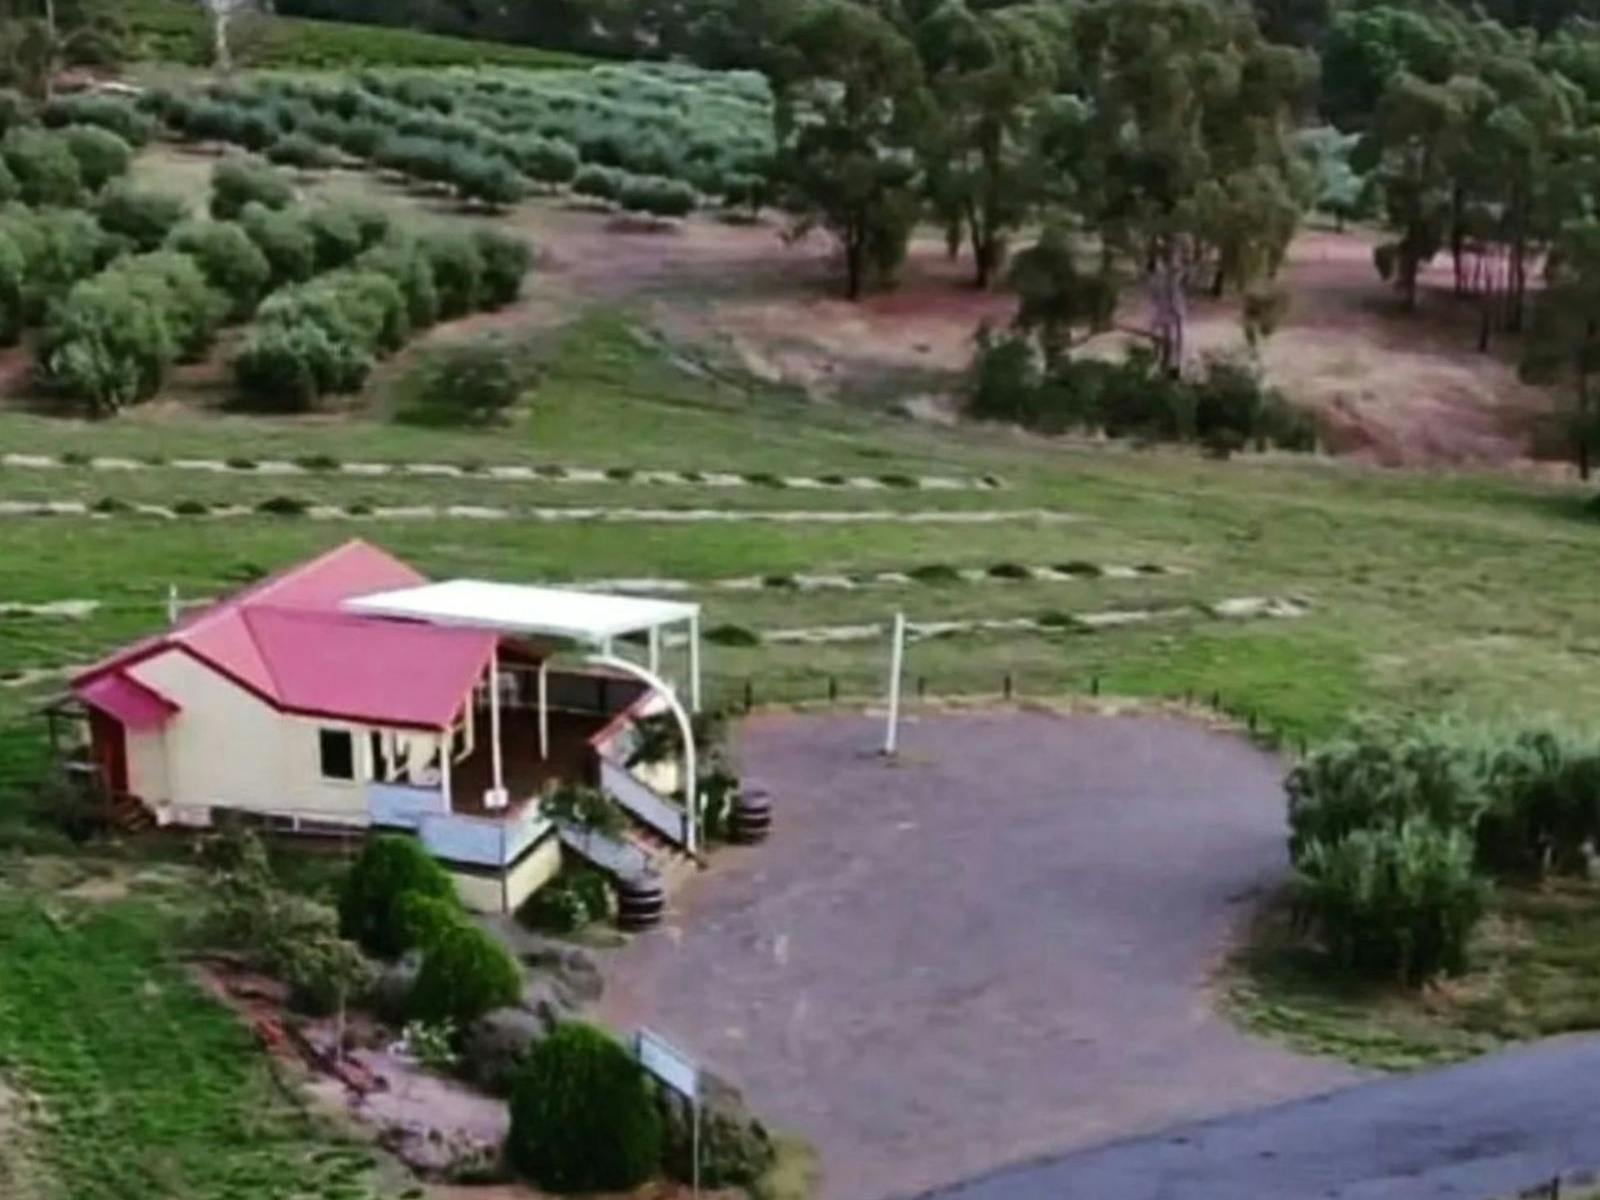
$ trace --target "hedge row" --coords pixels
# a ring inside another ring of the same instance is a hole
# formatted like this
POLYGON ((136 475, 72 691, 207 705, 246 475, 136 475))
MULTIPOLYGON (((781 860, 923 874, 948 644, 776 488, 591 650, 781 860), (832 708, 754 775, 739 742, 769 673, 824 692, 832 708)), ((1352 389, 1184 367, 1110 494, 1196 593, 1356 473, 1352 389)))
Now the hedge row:
POLYGON ((419 237, 396 233, 369 248, 345 268, 273 294, 260 308, 255 326, 234 361, 235 380, 242 398, 252 407, 272 411, 304 411, 325 396, 359 390, 377 360, 398 349, 415 332, 438 320, 502 306, 515 298, 532 257, 524 242, 489 231, 473 234, 433 233, 419 237))
POLYGON ((532 83, 489 74, 431 75, 369 73, 341 87, 283 79, 263 80, 249 87, 220 83, 196 99, 155 91, 140 102, 185 137, 234 142, 288 165, 321 168, 348 154, 430 182, 452 186, 464 199, 495 206, 513 203, 529 185, 555 186, 572 181, 583 165, 603 167, 638 180, 613 190, 633 196, 636 209, 665 215, 688 211, 702 194, 720 196, 727 205, 757 205, 766 194, 773 160, 770 93, 759 76, 729 84, 728 77, 686 69, 631 67, 557 73, 532 83))

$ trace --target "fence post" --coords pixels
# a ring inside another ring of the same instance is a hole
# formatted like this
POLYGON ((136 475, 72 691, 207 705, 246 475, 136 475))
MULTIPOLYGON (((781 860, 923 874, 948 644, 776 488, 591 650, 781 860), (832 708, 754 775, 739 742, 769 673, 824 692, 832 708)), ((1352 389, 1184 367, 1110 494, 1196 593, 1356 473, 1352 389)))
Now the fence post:
POLYGON ((916 679, 916 693, 919 700, 925 697, 927 682, 925 676, 919 675, 916 679))
POLYGON ((1090 692, 1091 696, 1098 696, 1100 693, 1100 680, 1098 675, 1091 675, 1090 692))
POLYGON ((1217 711, 1221 711, 1221 706, 1220 691, 1214 690, 1212 694, 1210 707, 1217 711))
POLYGON ((1013 695, 1014 685, 1012 673, 1008 671, 1003 675, 1003 696, 1006 700, 1010 700, 1013 695))
POLYGON ((747 714, 753 709, 753 684, 751 679, 747 677, 744 682, 743 695, 744 710, 747 714))
POLYGON ((828 700, 830 704, 836 702, 838 697, 837 678, 831 675, 828 678, 828 700))

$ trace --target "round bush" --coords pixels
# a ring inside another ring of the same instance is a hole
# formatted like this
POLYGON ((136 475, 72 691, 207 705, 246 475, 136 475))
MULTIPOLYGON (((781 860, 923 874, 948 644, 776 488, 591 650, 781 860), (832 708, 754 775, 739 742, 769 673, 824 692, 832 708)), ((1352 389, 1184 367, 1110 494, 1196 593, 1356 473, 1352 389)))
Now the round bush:
POLYGON ((534 1048, 513 1087, 506 1152, 512 1166, 542 1188, 553 1192, 620 1191, 635 1187, 658 1171, 662 1152, 662 1124, 643 1072, 624 1048, 603 1031, 581 1022, 561 1023, 550 1036, 534 1048))
POLYGON ((253 331, 232 361, 235 384, 242 400, 253 410, 263 412, 304 412, 314 408, 322 390, 318 380, 336 373, 335 361, 341 353, 322 329, 311 324, 289 327, 276 325, 253 331))
POLYGON ((107 129, 91 125, 73 125, 62 130, 61 134, 78 165, 82 182, 88 190, 97 192, 112 180, 126 174, 131 163, 133 151, 128 142, 107 129))
POLYGON ((304 215, 304 221, 313 239, 317 272, 326 272, 347 265, 366 248, 361 227, 353 212, 344 206, 328 205, 312 209, 304 215))
POLYGON ((14 127, 29 122, 30 104, 19 92, 9 88, 0 88, 0 136, 14 127))
POLYGON ((625 178, 624 173, 614 168, 587 163, 577 171, 572 181, 572 190, 578 194, 614 201, 620 196, 625 178))
POLYGON ((0 157, 0 204, 8 204, 17 200, 20 194, 20 188, 15 178, 5 163, 4 159, 0 157))
POLYGON ((74 95, 57 98, 43 108, 40 115, 44 125, 56 128, 71 126, 95 126, 108 130, 133 147, 148 144, 154 132, 154 121, 132 103, 112 96, 96 95, 74 95))
POLYGON ((403 411, 404 418, 419 424, 446 425, 487 425, 498 421, 516 402, 525 388, 525 375, 514 355, 500 339, 485 338, 443 348, 429 357, 415 374, 416 385, 410 406, 403 411))
POLYGON ((627 179, 622 187, 619 199, 623 207, 630 212, 645 212, 652 215, 679 217, 686 215, 695 208, 696 195, 692 187, 680 181, 656 176, 635 176, 627 179))
POLYGON ((404 294, 410 326, 414 329, 424 329, 439 320, 439 298, 431 261, 412 237, 395 234, 362 254, 354 265, 362 270, 378 272, 393 280, 404 294))
POLYGON ((181 224, 169 237, 169 247, 193 258, 211 286, 229 298, 233 318, 243 319, 253 311, 271 281, 272 269, 265 255, 238 224, 200 220, 181 224))
POLYGON ((1293 893, 1296 909, 1314 928, 1336 961, 1346 969, 1390 976, 1405 984, 1420 983, 1441 972, 1459 970, 1466 962, 1468 941, 1485 908, 1489 885, 1475 873, 1473 839, 1460 829, 1443 830, 1426 819, 1412 819, 1394 827, 1358 830, 1335 842, 1309 842, 1297 859, 1293 893))
POLYGON ((374 955, 392 959, 411 947, 401 917, 400 900, 406 893, 416 892, 451 904, 460 904, 453 883, 445 869, 413 839, 399 836, 380 836, 369 839, 343 882, 339 899, 340 932, 374 955))
POLYGON ((426 926, 425 934, 433 940, 423 947, 423 962, 406 1007, 414 1019, 433 1022, 452 1021, 459 1029, 494 1009, 511 1006, 521 998, 522 972, 506 950, 484 930, 466 920, 426 926))
POLYGON ((483 290, 484 265, 476 242, 466 234, 450 232, 437 232, 424 235, 420 244, 431 265, 438 294, 440 318, 448 319, 464 315, 478 308, 483 290))
POLYGON ((65 138, 36 128, 21 126, 10 130, 0 142, 0 154, 16 181, 21 201, 30 206, 72 206, 80 200, 83 188, 80 170, 65 138))
POLYGON ((493 230, 483 229, 475 232, 474 239, 483 266, 479 306, 488 309, 498 308, 514 302, 519 296, 523 279, 531 267, 533 255, 532 248, 525 240, 493 230))
POLYGON ((54 308, 44 333, 38 358, 45 378, 65 395, 97 413, 109 413, 153 395, 179 351, 160 310, 152 306, 124 278, 99 276, 77 284, 64 302, 54 308))
POLYGON ((253 202, 240 213, 240 225, 268 262, 271 272, 271 287, 276 287, 309 279, 316 271, 316 243, 311 230, 305 222, 291 213, 272 210, 253 202))
POLYGON ((21 251, 27 264, 24 283, 24 304, 26 320, 31 323, 42 318, 49 303, 63 295, 77 282, 93 274, 105 260, 108 239, 93 218, 81 211, 70 209, 51 209, 32 211, 18 206, 0 211, 0 231, 11 237, 21 251))
POLYGON ((426 951, 440 942, 448 931, 466 920, 464 911, 458 903, 419 892, 413 891, 401 896, 397 909, 397 919, 402 938, 408 946, 426 951))
POLYGON ((580 159, 574 147, 565 141, 530 135, 515 142, 513 148, 518 166, 531 179, 541 184, 556 185, 571 182, 580 168, 580 159))
POLYGON ((514 204, 523 198, 526 190, 524 180, 517 170, 503 159, 462 150, 456 154, 452 162, 450 180, 463 200, 472 201, 491 209, 497 209, 514 204))
POLYGON ((107 233, 125 238, 138 252, 152 251, 162 244, 185 215, 185 206, 179 198, 163 193, 137 189, 125 182, 118 182, 105 191, 96 206, 96 214, 101 226, 107 233))
POLYGON ((338 160, 338 155, 305 133, 291 133, 281 137, 266 148, 266 157, 272 163, 307 170, 322 169, 335 165, 338 160))
POLYGON ((260 161, 234 159, 219 164, 212 173, 211 215, 218 219, 231 219, 241 214, 248 204, 258 204, 273 210, 287 208, 294 201, 294 190, 284 176, 260 161))
POLYGON ((180 253, 165 251, 121 258, 103 273, 104 278, 121 279, 162 316, 172 337, 180 361, 194 361, 208 349, 228 309, 228 300, 210 286, 195 261, 180 253))

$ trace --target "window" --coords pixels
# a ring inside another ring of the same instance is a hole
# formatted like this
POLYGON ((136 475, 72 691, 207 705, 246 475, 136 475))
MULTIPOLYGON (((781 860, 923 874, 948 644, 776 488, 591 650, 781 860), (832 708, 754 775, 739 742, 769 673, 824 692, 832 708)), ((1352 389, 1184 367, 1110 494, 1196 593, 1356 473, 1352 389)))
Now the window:
POLYGON ((322 777, 332 780, 352 781, 356 779, 354 739, 348 730, 322 729, 319 733, 320 764, 322 777))

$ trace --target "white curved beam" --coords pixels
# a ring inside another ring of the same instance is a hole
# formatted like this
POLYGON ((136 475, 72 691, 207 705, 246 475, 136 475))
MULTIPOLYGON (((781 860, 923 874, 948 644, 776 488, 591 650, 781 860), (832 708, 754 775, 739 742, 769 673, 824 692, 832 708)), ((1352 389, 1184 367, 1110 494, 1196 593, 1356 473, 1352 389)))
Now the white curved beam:
POLYGON ((638 679, 664 698, 676 720, 683 740, 685 761, 686 833, 686 849, 692 856, 698 853, 698 822, 696 748, 692 725, 689 715, 669 683, 654 673, 632 662, 610 654, 585 655, 585 662, 619 671, 638 679))

